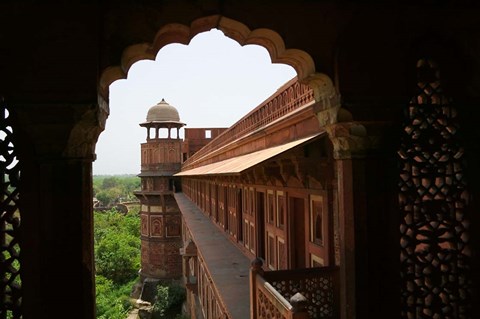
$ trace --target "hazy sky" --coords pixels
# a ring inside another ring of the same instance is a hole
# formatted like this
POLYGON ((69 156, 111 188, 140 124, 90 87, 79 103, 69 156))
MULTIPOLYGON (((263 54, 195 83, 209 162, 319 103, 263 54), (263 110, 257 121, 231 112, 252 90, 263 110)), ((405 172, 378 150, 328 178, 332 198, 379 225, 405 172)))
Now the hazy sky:
POLYGON ((191 128, 204 127, 229 127, 244 115, 262 102, 272 94, 282 85, 296 75, 295 71, 289 66, 281 64, 272 64, 267 51, 262 47, 254 45, 241 46, 235 41, 225 37, 221 31, 214 30, 197 35, 188 46, 177 44, 170 44, 160 50, 155 61, 139 61, 129 69, 128 79, 114 82, 110 87, 110 112, 105 131, 101 133, 96 148, 97 159, 93 164, 94 175, 107 174, 138 174, 140 170, 140 143, 146 141, 146 129, 137 125, 145 120, 148 109, 163 99, 178 109, 181 121, 191 128))

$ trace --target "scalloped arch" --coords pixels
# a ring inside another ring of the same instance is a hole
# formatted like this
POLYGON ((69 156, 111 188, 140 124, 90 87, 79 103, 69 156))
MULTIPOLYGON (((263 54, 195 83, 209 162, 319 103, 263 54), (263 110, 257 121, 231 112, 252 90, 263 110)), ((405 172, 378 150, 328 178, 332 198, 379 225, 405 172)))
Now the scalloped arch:
POLYGON ((218 15, 214 15, 197 19, 188 26, 182 24, 174 23, 165 25, 158 31, 152 44, 147 43, 137 44, 128 47, 122 52, 121 65, 106 68, 101 75, 99 83, 99 98, 108 104, 109 96, 109 87, 114 81, 127 78, 129 69, 135 62, 146 59, 154 60, 159 50, 166 45, 173 43, 179 43, 187 45, 193 37, 200 33, 216 28, 220 30, 227 36, 236 41, 241 45, 254 44, 264 47, 270 55, 272 63, 282 63, 292 66, 296 71, 299 81, 311 86, 315 93, 316 101, 331 97, 336 94, 333 82, 326 74, 316 73, 313 59, 307 52, 297 49, 286 49, 285 44, 281 36, 273 30, 262 28, 251 30, 243 23, 218 15))

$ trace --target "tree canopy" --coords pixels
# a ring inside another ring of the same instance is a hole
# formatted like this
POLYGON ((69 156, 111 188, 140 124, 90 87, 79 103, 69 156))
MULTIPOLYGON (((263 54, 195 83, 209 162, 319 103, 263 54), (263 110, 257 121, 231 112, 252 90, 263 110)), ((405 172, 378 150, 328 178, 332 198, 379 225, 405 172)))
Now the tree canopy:
POLYGON ((96 290, 97 318, 107 319, 124 319, 131 306, 129 299, 130 293, 137 279, 140 266, 140 221, 138 208, 132 210, 125 215, 113 209, 109 211, 101 212, 94 212, 94 230, 95 252, 96 278, 96 290))
POLYGON ((119 202, 137 200, 133 193, 133 192, 140 189, 140 178, 134 175, 129 175, 107 176, 100 175, 93 177, 93 187, 94 195, 102 204, 102 206, 111 206, 119 202))

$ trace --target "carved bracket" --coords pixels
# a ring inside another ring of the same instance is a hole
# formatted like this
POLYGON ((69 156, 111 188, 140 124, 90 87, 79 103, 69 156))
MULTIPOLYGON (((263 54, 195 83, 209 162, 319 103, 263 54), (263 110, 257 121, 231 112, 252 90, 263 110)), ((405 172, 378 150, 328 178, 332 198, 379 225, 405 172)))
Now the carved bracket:
POLYGON ((293 177, 298 179, 296 172, 294 163, 289 159, 282 159, 278 161, 280 168, 280 174, 282 178, 284 186, 285 185, 287 185, 289 179, 293 177))
POLYGON ((347 122, 324 126, 333 145, 333 158, 338 159, 357 158, 366 156, 366 150, 373 149, 378 143, 378 137, 368 136, 365 126, 357 122, 347 122))
POLYGON ((286 186, 286 182, 287 182, 284 178, 281 172, 281 166, 276 162, 270 162, 263 168, 265 176, 267 176, 268 179, 272 185, 276 185, 278 180, 281 185, 286 186))
POLYGON ((292 162, 294 166, 295 174, 298 180, 302 183, 303 187, 311 187, 314 185, 320 186, 321 188, 325 188, 326 169, 328 164, 326 162, 310 159, 306 159, 292 158, 292 162))

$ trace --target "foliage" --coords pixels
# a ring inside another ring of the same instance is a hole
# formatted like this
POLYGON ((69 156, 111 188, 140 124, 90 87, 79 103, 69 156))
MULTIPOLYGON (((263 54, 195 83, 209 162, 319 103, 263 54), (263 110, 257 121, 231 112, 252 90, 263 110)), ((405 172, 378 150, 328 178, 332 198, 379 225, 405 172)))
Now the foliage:
POLYGON ((97 274, 107 277, 117 283, 123 283, 130 280, 133 277, 135 277, 140 265, 137 257, 139 249, 139 239, 129 235, 109 232, 97 246, 96 263, 96 270, 97 274))
POLYGON ((134 280, 123 285, 115 285, 113 281, 97 274, 95 278, 96 284, 96 297, 97 319, 125 319, 131 307, 128 295, 129 296, 131 288, 135 282, 134 280))
POLYGON ((99 244, 108 233, 124 233, 131 235, 135 237, 140 238, 140 228, 139 208, 132 208, 125 216, 114 209, 103 212, 94 212, 94 239, 96 244, 99 244))
POLYGON ((154 311, 158 313, 162 316, 164 315, 169 306, 169 290, 167 286, 163 286, 159 285, 157 288, 157 292, 156 299, 154 306, 154 311))
POLYGON ((125 319, 131 306, 129 296, 137 278, 137 274, 140 267, 140 221, 138 209, 131 211, 125 215, 113 209, 105 212, 94 212, 94 231, 95 251, 96 273, 96 292, 97 318, 108 319, 125 319))
POLYGON ((109 279, 118 284, 122 284, 136 277, 138 269, 140 268, 140 237, 139 233, 140 223, 137 212, 130 212, 125 216, 113 210, 106 212, 95 212, 95 229, 94 233, 95 243, 95 253, 96 273, 109 279))
POLYGON ((161 318, 171 311, 178 311, 184 301, 186 297, 186 293, 185 288, 177 284, 172 283, 165 285, 159 285, 157 288, 156 300, 154 304, 154 313, 161 318))
POLYGON ((94 196, 105 206, 110 206, 122 201, 129 201, 136 200, 136 198, 133 194, 134 191, 140 189, 140 178, 134 175, 103 176, 93 176, 93 188, 94 196))

